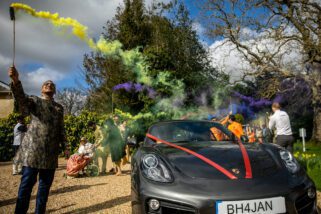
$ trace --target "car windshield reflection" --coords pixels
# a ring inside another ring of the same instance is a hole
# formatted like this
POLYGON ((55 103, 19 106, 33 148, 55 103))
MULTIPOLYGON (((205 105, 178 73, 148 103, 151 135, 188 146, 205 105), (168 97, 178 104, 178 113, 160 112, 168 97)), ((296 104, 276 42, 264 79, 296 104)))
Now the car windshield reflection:
POLYGON ((149 133, 158 138, 169 142, 176 143, 194 142, 207 141, 231 141, 231 134, 225 127, 220 124, 212 122, 202 121, 197 122, 193 121, 176 121, 172 122, 166 122, 160 123, 151 127, 149 133))

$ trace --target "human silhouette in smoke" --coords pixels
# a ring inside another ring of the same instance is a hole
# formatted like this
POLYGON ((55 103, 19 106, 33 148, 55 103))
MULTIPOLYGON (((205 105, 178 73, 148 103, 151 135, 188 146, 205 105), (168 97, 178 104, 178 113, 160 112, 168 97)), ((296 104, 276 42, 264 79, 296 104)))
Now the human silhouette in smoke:
POLYGON ((107 162, 108 157, 110 152, 110 148, 109 147, 107 139, 106 141, 106 136, 101 126, 97 125, 94 121, 89 121, 87 125, 88 125, 89 129, 90 127, 94 132, 95 141, 94 145, 96 148, 94 159, 95 164, 100 168, 100 170, 99 170, 101 175, 105 175, 106 174, 107 162), (100 157, 102 161, 102 164, 101 169, 99 166, 99 161, 100 157))

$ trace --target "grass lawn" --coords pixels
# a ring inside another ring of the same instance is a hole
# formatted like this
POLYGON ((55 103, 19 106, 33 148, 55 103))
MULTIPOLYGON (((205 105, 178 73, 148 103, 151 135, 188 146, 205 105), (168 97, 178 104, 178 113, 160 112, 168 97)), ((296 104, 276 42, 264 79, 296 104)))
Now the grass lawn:
POLYGON ((321 191, 321 145, 309 142, 306 143, 306 151, 304 154, 303 152, 302 146, 302 142, 299 141, 294 144, 294 152, 295 156, 300 160, 301 166, 303 162, 305 165, 306 163, 307 171, 308 175, 312 178, 315 183, 318 190, 321 191))

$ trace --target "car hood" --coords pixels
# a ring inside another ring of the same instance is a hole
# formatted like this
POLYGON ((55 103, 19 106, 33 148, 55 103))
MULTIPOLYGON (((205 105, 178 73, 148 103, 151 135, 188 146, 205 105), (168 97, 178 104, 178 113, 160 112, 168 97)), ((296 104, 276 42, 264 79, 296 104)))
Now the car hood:
MULTIPOLYGON (((245 178, 245 169, 244 160, 239 145, 231 142, 188 142, 184 143, 176 143, 180 146, 191 150, 213 161, 226 169, 240 179, 245 178)), ((197 157, 194 156, 176 148, 161 144, 154 147, 158 152, 166 161, 170 165, 179 172, 187 176, 194 178, 223 179, 228 179, 225 175, 215 168, 197 157)), ((281 167, 278 163, 277 158, 273 157, 273 153, 269 149, 262 145, 254 143, 256 144, 244 144, 250 160, 253 178, 266 177, 276 173, 281 167)))

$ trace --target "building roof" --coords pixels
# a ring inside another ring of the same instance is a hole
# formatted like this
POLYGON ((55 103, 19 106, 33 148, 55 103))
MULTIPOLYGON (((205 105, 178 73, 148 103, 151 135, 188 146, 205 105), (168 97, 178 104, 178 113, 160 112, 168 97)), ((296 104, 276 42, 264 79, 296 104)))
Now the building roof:
POLYGON ((8 84, 0 80, 0 92, 11 92, 10 87, 8 84))

